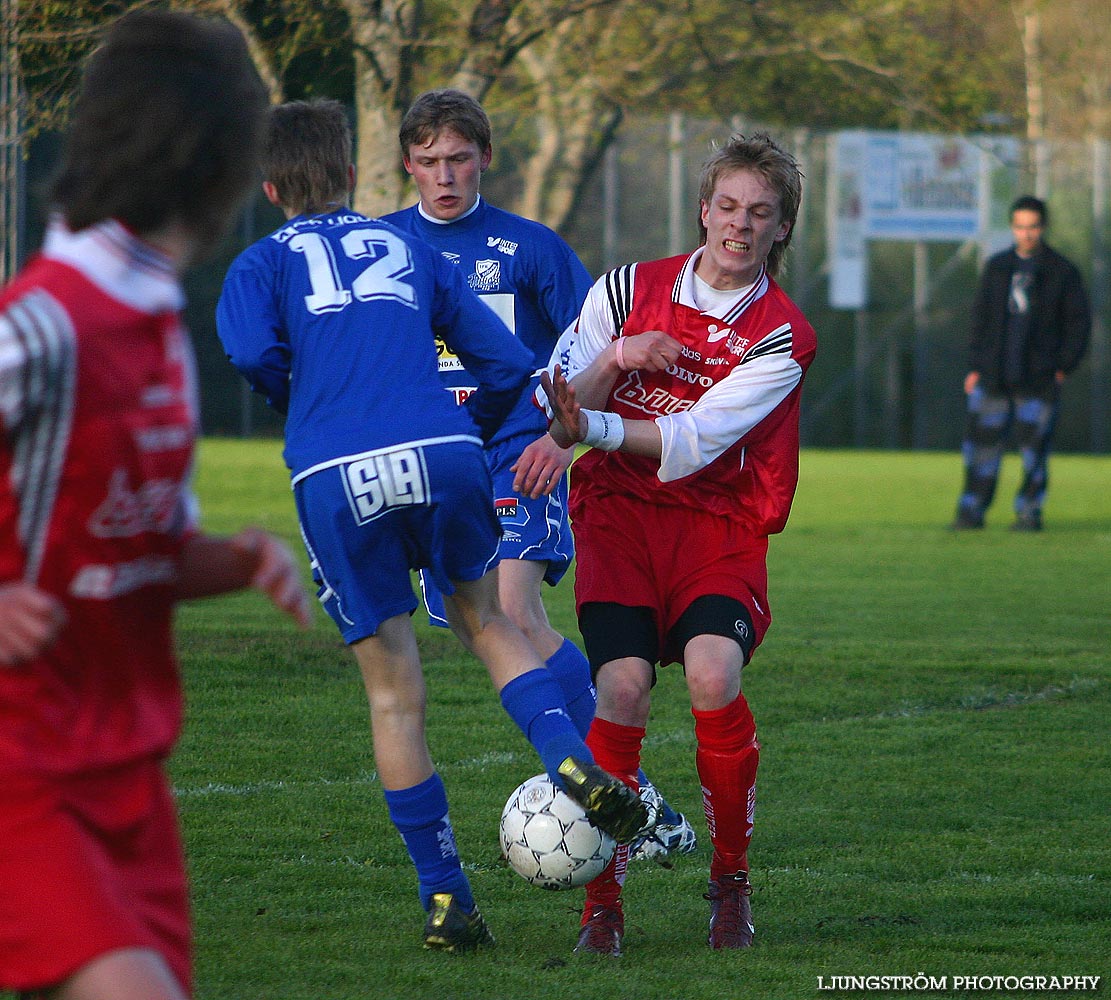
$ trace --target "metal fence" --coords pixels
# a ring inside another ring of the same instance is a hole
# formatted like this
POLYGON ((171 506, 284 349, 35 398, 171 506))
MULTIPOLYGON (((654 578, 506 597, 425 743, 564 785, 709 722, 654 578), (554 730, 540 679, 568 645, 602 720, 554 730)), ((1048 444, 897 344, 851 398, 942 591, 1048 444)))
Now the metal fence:
POLYGON ((5 281, 12 277, 17 269, 23 244, 23 229, 25 192, 19 111, 20 103, 20 80, 16 41, 18 0, 0 0, 0 281, 5 281))

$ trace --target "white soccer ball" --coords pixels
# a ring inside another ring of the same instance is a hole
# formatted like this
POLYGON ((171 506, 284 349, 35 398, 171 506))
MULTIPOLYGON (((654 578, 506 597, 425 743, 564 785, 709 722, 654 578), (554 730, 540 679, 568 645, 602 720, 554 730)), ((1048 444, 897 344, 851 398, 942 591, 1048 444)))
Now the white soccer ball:
POLYGON ((560 890, 583 886, 602 872, 615 851, 615 841, 607 834, 591 824, 582 808, 554 784, 547 774, 539 774, 523 782, 510 796, 503 810, 500 823, 501 851, 511 867, 531 884, 547 889, 560 890))

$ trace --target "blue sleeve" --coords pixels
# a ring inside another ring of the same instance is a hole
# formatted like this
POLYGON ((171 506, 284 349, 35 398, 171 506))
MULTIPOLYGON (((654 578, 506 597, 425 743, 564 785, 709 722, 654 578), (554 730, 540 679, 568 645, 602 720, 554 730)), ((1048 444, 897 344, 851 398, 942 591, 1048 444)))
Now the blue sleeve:
POLYGON ((268 270, 235 261, 224 282, 216 313, 217 333, 232 364, 246 379, 252 390, 265 396, 268 404, 280 413, 286 413, 289 399, 289 381, 291 369, 291 351, 287 335, 280 319, 271 274, 268 270))
POLYGON ((568 326, 576 320, 593 282, 585 267, 571 248, 557 235, 553 234, 554 261, 544 268, 543 272, 535 276, 535 283, 538 307, 551 325, 553 333, 553 344, 568 326))
POLYGON ((436 255, 437 281, 437 301, 434 316, 434 329, 478 383, 478 388, 463 403, 484 440, 488 442, 528 387, 532 371, 532 359, 530 353, 468 286, 459 269, 436 255))

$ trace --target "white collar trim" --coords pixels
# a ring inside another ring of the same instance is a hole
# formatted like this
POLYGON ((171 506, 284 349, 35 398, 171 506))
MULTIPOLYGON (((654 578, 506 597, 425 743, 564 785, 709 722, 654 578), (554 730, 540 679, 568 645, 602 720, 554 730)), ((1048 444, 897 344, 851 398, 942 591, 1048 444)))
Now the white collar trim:
POLYGON ((766 271, 766 266, 762 266, 759 274, 754 282, 745 288, 736 290, 735 296, 714 305, 708 310, 700 309, 695 291, 695 269, 705 249, 704 245, 693 252, 682 265, 673 290, 673 301, 733 325, 750 305, 767 293, 769 281, 766 271))
POLYGON ((132 234, 118 220, 106 219, 77 232, 70 232, 60 217, 50 219, 42 251, 43 257, 63 263, 73 268, 112 297, 137 310, 151 315, 184 309, 185 296, 176 271, 169 257, 132 234))

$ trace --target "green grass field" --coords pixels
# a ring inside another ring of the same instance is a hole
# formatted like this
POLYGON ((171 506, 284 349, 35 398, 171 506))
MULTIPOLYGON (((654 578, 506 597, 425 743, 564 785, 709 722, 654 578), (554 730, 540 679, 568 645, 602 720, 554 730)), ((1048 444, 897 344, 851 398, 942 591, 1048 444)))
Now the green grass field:
MULTIPOLYGON (((752 874, 757 944, 750 952, 714 954, 705 945, 709 851, 694 768, 693 720, 677 669, 661 672, 645 747, 645 768, 673 802, 697 820, 700 849, 670 866, 634 865, 626 887, 626 953, 618 962, 572 956, 582 892, 550 893, 530 887, 499 860, 496 823, 507 794, 540 765, 503 714, 481 667, 461 652, 451 635, 417 624, 429 685, 429 734, 433 755, 447 785, 459 844, 499 948, 461 958, 422 952, 415 880, 402 843, 389 824, 370 753, 364 699, 353 661, 323 614, 309 634, 286 626, 252 593, 184 608, 179 632, 190 703, 189 724, 172 768, 191 857, 197 936, 197 995, 202 1000, 361 1000, 365 998, 597 1000, 788 1000, 833 995, 902 996, 911 990, 833 990, 837 977, 924 975, 942 986, 932 995, 975 996, 990 990, 956 988, 955 977, 1096 976, 1111 976, 1111 653, 1111 458, 1056 457, 1044 534, 1008 532, 1018 459, 1009 456, 999 500, 983 533, 948 533, 959 477, 958 458, 949 454, 805 452, 794 514, 770 551, 774 626, 744 677, 763 745, 752 874)), ((276 442, 204 441, 197 483, 210 530, 231 530, 249 519, 297 540, 292 505, 276 442)), ((568 583, 547 595, 555 625, 576 637, 568 583)), ((1004 987, 1001 997, 1042 995, 1004 987)))

